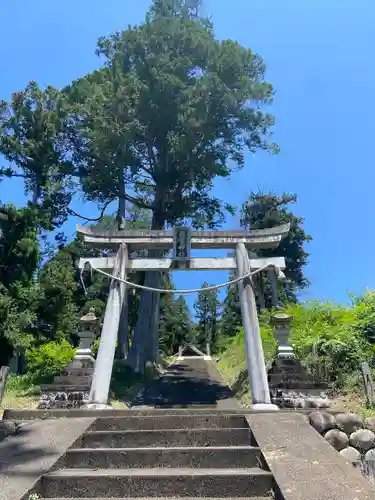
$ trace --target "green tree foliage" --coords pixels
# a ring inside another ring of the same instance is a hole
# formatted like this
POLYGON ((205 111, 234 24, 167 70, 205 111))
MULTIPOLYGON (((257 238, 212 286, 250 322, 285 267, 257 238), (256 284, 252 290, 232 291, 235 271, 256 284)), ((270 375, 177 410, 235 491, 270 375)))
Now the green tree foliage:
POLYGON ((78 281, 77 270, 75 261, 76 257, 77 247, 83 247, 78 242, 74 242, 60 249, 40 270, 38 277, 38 284, 40 292, 37 303, 38 330, 43 339, 56 340, 69 339, 77 333, 78 321, 79 306, 83 299, 83 292, 79 286, 78 281))
MULTIPOLYGON (((274 249, 267 249, 257 250, 256 254, 261 257, 281 256, 285 257, 286 265, 285 274, 287 278, 288 282, 280 287, 280 301, 296 301, 296 295, 299 290, 306 288, 310 283, 304 274, 304 267, 307 263, 309 254, 305 250, 305 244, 312 240, 312 237, 306 233, 303 227, 304 219, 296 215, 290 210, 289 205, 297 202, 297 196, 293 194, 289 194, 285 193, 281 196, 271 193, 259 193, 251 193, 248 200, 243 205, 241 211, 241 226, 245 229, 250 230, 270 228, 289 223, 291 228, 287 237, 283 239, 280 245, 274 249)), ((265 283, 266 306, 271 307, 270 290, 269 283, 265 283)))
MULTIPOLYGON (((214 289, 215 290, 201 290, 198 294, 198 296, 194 306, 196 312, 197 324, 195 331, 196 335, 195 340, 195 344, 204 351, 208 342, 211 352, 215 352, 217 348, 219 325, 219 318, 218 309, 220 305, 220 301, 218 299, 218 290, 214 289)), ((209 286, 205 281, 201 288, 206 288, 209 286)))
MULTIPOLYGON (((242 326, 242 320, 240 304, 239 299, 238 289, 238 285, 232 285, 227 288, 227 293, 223 302, 223 309, 221 314, 220 327, 220 335, 223 341, 227 338, 235 336, 238 328, 242 326)), ((229 280, 235 279, 235 273, 231 272, 229 276, 229 280)))
POLYGON ((42 229, 49 230, 59 226, 65 221, 67 214, 67 207, 71 199, 70 180, 71 166, 63 137, 65 122, 65 116, 58 91, 51 87, 41 90, 35 82, 30 82, 24 91, 13 93, 11 102, 0 101, 0 152, 10 164, 0 170, 0 176, 13 178, 18 177, 23 178, 26 195, 30 195, 30 202, 34 209, 38 209, 39 225, 42 229))
POLYGON ((29 346, 32 342, 36 319, 34 305, 38 292, 33 278, 40 261, 40 255, 36 229, 38 219, 32 207, 18 210, 10 205, 0 209, 3 215, 0 221, 0 347, 0 365, 6 364, 14 352, 29 346))
POLYGON ((101 38, 98 45, 98 54, 106 60, 103 68, 77 82, 67 91, 73 103, 83 103, 78 106, 72 134, 79 148, 76 155, 84 188, 88 196, 99 201, 120 195, 113 179, 119 177, 114 170, 121 166, 122 176, 129 188, 124 197, 134 204, 153 210, 153 228, 161 229, 165 222, 173 224, 191 217, 195 226, 211 225, 223 220, 224 203, 210 194, 213 180, 217 177, 227 177, 236 166, 243 166, 243 149, 274 149, 274 145, 268 143, 268 129, 273 123, 273 117, 259 110, 259 105, 271 102, 273 93, 271 86, 264 81, 264 64, 260 57, 232 41, 217 41, 214 36, 212 25, 205 20, 191 17, 181 3, 163 0, 154 2, 143 24, 105 38, 101 38))
POLYGON ((185 300, 183 296, 180 296, 175 300, 171 294, 166 294, 160 319, 160 350, 166 355, 172 355, 178 352, 179 346, 192 341, 192 324, 189 311, 185 300))

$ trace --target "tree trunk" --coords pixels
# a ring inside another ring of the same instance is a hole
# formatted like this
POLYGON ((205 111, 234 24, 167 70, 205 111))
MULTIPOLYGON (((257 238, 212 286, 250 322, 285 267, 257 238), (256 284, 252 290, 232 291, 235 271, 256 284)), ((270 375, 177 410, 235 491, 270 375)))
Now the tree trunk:
MULTIPOLYGON (((146 361, 155 362, 157 357, 159 336, 159 324, 160 294, 155 292, 142 291, 141 296, 138 318, 131 347, 128 358, 129 365, 137 372, 143 373, 146 361)), ((145 277, 144 286, 148 286, 154 288, 161 288, 161 273, 157 271, 150 271, 145 273, 145 277)), ((160 230, 164 229, 164 217, 154 212, 151 228, 153 230, 160 230)), ((160 252, 152 250, 148 252, 148 258, 155 258, 159 256, 160 252)))
POLYGON ((266 308, 265 304, 264 291, 264 285, 263 276, 261 272, 257 275, 258 287, 257 286, 258 291, 258 296, 259 304, 259 308, 261 312, 265 310, 266 308))

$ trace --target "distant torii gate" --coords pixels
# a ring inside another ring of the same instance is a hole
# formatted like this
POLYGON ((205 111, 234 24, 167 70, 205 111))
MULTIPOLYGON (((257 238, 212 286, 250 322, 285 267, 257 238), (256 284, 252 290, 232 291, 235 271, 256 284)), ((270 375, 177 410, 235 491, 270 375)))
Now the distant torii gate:
MULTIPOLYGON (((100 258, 80 258, 79 269, 85 269, 88 264, 93 268, 109 272, 115 277, 126 280, 128 270, 146 271, 185 270, 237 270, 237 276, 242 277, 251 271, 269 268, 274 270, 286 268, 284 257, 249 259, 248 250, 252 249, 277 248, 290 229, 290 224, 273 228, 250 231, 237 230, 233 231, 200 231, 178 226, 172 231, 140 231, 134 230, 126 231, 104 231, 77 225, 77 232, 83 239, 85 243, 97 248, 112 248, 117 249, 116 257, 100 258), (197 249, 236 249, 236 258, 191 258, 190 250, 197 249), (129 259, 129 253, 137 249, 146 249, 173 250, 173 258, 147 259, 129 259)), ((107 404, 116 343, 119 330, 121 312, 126 304, 127 296, 125 283, 112 278, 101 333, 101 340, 96 361, 90 395, 89 407, 106 408, 107 404)), ((271 403, 261 339, 254 291, 251 278, 247 277, 239 281, 239 292, 244 332, 249 379, 252 395, 253 409, 278 409, 271 403)))

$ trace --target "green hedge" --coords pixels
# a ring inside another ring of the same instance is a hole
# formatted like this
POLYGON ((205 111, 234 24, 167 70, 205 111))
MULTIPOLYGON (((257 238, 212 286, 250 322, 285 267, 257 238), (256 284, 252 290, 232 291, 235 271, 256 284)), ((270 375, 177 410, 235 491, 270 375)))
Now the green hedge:
POLYGON ((48 377, 59 373, 68 365, 75 355, 75 350, 69 342, 65 339, 58 342, 54 341, 48 342, 39 346, 31 348, 26 351, 26 363, 28 372, 32 374, 39 374, 48 377))

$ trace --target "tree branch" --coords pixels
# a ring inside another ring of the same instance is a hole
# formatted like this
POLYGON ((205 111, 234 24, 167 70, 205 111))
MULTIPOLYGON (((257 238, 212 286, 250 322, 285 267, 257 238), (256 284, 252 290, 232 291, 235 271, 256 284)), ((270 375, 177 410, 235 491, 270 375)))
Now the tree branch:
POLYGON ((114 200, 113 198, 106 203, 102 209, 100 216, 96 218, 88 218, 79 214, 73 210, 69 208, 67 208, 67 212, 71 215, 76 216, 87 221, 92 222, 97 222, 101 220, 103 218, 104 214, 105 211, 109 204, 113 202, 114 200))
POLYGON ((125 195, 126 200, 131 202, 133 204, 141 208, 152 210, 154 208, 153 204, 150 204, 133 197, 128 194, 125 195))

